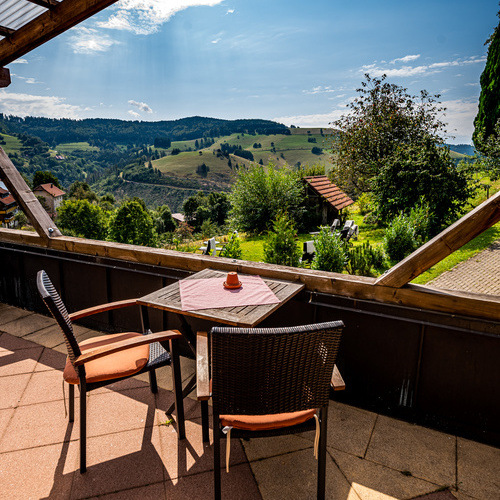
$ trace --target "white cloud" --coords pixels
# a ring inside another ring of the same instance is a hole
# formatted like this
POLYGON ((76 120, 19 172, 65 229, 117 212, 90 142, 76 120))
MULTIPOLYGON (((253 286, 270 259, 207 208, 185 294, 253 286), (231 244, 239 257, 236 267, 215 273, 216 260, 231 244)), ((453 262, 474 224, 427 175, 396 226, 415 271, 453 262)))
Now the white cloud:
POLYGON ((18 59, 16 60, 15 60, 8 64, 28 64, 28 60, 24 59, 18 59))
POLYGON ((322 93, 331 93, 335 92, 335 88, 333 90, 331 86, 317 86, 315 87, 314 87, 310 90, 304 90, 302 91, 304 94, 311 95, 322 93))
POLYGON ((448 124, 448 132, 456 138, 452 142, 459 143, 471 143, 472 135, 474 128, 473 123, 478 111, 478 99, 470 100, 457 99, 440 102, 441 105, 446 108, 445 115, 442 119, 442 121, 448 124))
POLYGON ((171 17, 177 13, 190 7, 201 6, 214 6, 220 4, 224 0, 171 0, 167 1, 163 0, 121 0, 115 7, 116 12, 111 15, 107 21, 97 23, 98 27, 130 31, 135 34, 146 35, 154 33, 158 31, 161 25, 169 21, 171 17))
POLYGON ((217 38, 211 41, 212 44, 216 44, 220 42, 221 40, 221 38, 217 38))
POLYGON ((120 43, 106 34, 101 33, 94 29, 82 27, 77 27, 72 30, 73 35, 70 38, 70 43, 75 53, 89 54, 90 55, 107 51, 112 46, 120 43))
POLYGON ((307 115, 285 116, 273 118, 274 121, 284 124, 288 126, 292 125, 303 127, 321 127, 328 128, 332 122, 338 119, 348 111, 345 109, 335 109, 328 113, 313 114, 307 115))
POLYGON ((420 54, 416 54, 418 55, 408 55, 401 58, 397 58, 391 61, 391 64, 395 64, 395 63, 400 61, 405 63, 408 62, 413 61, 419 58, 420 58, 420 54))
POLYGON ((128 103, 129 104, 132 106, 136 107, 140 110, 147 113, 153 113, 153 111, 151 107, 147 104, 143 102, 138 102, 134 100, 129 100, 128 103))
POLYGON ((135 118, 139 118, 140 116, 140 114, 132 110, 129 110, 128 113, 129 114, 135 118))
POLYGON ((5 90, 0 90, 0 112, 9 115, 22 116, 34 116, 54 118, 69 118, 76 119, 80 118, 79 114, 82 110, 82 107, 64 103, 65 99, 57 96, 41 96, 18 93, 12 93, 5 90))
POLYGON ((16 77, 17 78, 25 81, 25 83, 30 84, 39 84, 44 82, 37 81, 35 78, 31 77, 24 77, 17 75, 15 75, 16 77))
MULTIPOLYGON (((412 66, 406 65, 398 68, 386 67, 381 67, 376 64, 362 66, 360 72, 369 72, 372 77, 379 77, 385 74, 389 77, 410 77, 420 75, 431 75, 442 71, 443 69, 451 67, 457 67, 484 62, 487 58, 484 56, 474 56, 467 58, 461 58, 451 61, 438 62, 427 65, 412 66)), ((402 62, 409 62, 416 59, 421 56, 407 56, 392 60, 391 64, 401 61, 402 62)))
POLYGON ((226 15, 231 14, 233 14, 235 11, 235 9, 228 9, 226 13, 226 15))

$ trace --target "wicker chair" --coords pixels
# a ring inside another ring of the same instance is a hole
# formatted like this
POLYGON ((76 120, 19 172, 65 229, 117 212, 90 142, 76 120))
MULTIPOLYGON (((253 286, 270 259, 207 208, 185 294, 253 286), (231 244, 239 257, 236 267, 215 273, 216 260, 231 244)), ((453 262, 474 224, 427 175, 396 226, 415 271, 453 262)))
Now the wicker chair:
POLYGON ((153 393, 157 392, 155 369, 172 363, 176 413, 179 439, 185 438, 185 429, 179 357, 174 348, 174 340, 182 337, 179 331, 167 331, 153 334, 149 331, 144 334, 132 332, 95 337, 78 343, 74 335, 72 321, 94 314, 136 304, 134 299, 111 303, 69 314, 46 272, 42 270, 37 273, 37 287, 42 298, 63 332, 68 354, 67 360, 63 375, 64 380, 69 384, 69 422, 74 421, 74 386, 79 384, 80 394, 80 473, 86 472, 86 392, 149 371, 151 389, 153 393), (168 341, 170 353, 163 348, 162 344, 168 341))
MULTIPOLYGON (((220 440, 229 429, 228 437, 259 437, 300 432, 316 427, 319 447, 317 499, 323 499, 325 494, 327 419, 330 388, 343 389, 344 385, 335 365, 343 324, 340 320, 326 323, 286 328, 254 329, 219 327, 212 328, 210 335, 199 331, 197 342, 197 376, 198 398, 202 400, 213 399, 214 470, 214 491, 216 500, 221 498, 220 457, 220 440)), ((229 463, 228 452, 226 458, 226 469, 229 463)))

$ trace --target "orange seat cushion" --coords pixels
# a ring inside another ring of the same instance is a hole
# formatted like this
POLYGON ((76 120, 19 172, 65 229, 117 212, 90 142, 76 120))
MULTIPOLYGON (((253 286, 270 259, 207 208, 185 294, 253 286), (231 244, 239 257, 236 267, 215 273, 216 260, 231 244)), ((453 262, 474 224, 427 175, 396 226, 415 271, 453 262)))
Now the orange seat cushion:
MULTIPOLYGON (((86 379, 87 383, 97 382, 114 379, 131 375, 138 372, 147 364, 149 357, 149 345, 143 345, 107 355, 92 361, 85 363, 86 379)), ((141 334, 129 332, 130 333, 123 333, 96 337, 82 341, 79 345, 82 352, 95 348, 105 346, 119 341, 142 336, 141 334)), ((63 375, 65 381, 71 384, 79 384, 79 378, 77 372, 68 357, 63 375)))
POLYGON ((219 418, 222 426, 229 426, 238 429, 254 431, 263 431, 288 427, 300 424, 314 417, 316 413, 316 409, 307 410, 287 413, 259 415, 220 415, 219 418))

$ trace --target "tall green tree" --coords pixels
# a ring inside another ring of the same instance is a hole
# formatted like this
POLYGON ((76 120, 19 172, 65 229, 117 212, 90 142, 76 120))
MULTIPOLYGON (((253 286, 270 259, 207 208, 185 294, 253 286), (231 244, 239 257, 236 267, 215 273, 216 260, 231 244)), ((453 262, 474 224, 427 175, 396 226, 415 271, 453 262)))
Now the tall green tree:
POLYGON ((147 246, 155 246, 157 239, 152 218, 146 209, 137 200, 126 200, 118 209, 109 224, 108 238, 112 241, 131 244, 147 246))
POLYGON ((84 198, 83 200, 65 200, 58 208, 58 217, 57 221, 62 230, 66 230, 73 235, 90 239, 105 240, 107 233, 107 219, 105 211, 98 205, 92 204, 84 198))
POLYGON ((269 233, 263 247, 264 253, 264 262, 274 264, 284 265, 294 267, 298 267, 300 260, 301 252, 297 243, 296 228, 294 222, 285 213, 278 213, 273 225, 272 229, 269 233))
POLYGON ((240 169, 229 197, 231 203, 230 218, 233 225, 241 231, 246 231, 254 233, 260 233, 267 230, 280 212, 286 212, 296 224, 300 225, 304 211, 303 203, 305 195, 303 185, 298 174, 288 167, 277 167, 270 163, 267 167, 255 163, 247 169, 240 169))
POLYGON ((97 194, 93 191, 88 183, 84 181, 75 181, 70 187, 69 193, 69 197, 75 199, 81 200, 85 199, 91 202, 98 202, 98 198, 97 194))
MULTIPOLYGON (((492 146, 500 141, 500 136, 495 128, 500 118, 500 22, 485 44, 489 45, 488 50, 487 58, 484 70, 480 78, 481 90, 477 115, 474 121, 474 128, 473 139, 476 149, 485 155, 490 156, 492 152, 492 146)), ((500 11, 496 14, 500 19, 500 11)))
POLYGON ((53 184, 60 189, 62 189, 61 185, 58 178, 52 172, 40 170, 35 172, 34 171, 32 183, 34 189, 35 188, 43 184, 53 184))
POLYGON ((431 96, 424 90, 417 96, 410 95, 405 88, 387 82, 385 74, 380 78, 372 78, 367 74, 358 91, 358 96, 349 106, 350 112, 331 124, 337 131, 333 139, 333 168, 331 174, 333 181, 352 196, 373 190, 375 179, 387 161, 401 145, 421 143, 429 138, 437 144, 443 144, 444 125, 437 117, 444 110, 435 102, 439 95, 431 96))

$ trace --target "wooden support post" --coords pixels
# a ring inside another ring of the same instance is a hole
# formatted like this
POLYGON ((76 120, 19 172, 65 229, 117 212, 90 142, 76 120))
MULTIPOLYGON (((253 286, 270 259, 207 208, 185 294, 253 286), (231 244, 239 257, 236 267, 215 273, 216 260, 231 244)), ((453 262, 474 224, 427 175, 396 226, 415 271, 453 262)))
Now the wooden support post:
POLYGON ((26 183, 9 158, 0 146, 0 178, 5 184, 8 189, 19 204, 24 212, 39 235, 41 237, 45 239, 62 235, 54 223, 26 183))
POLYGON ((9 69, 0 67, 0 88, 3 88, 9 86, 11 82, 10 73, 9 69))
POLYGON ((398 288, 403 286, 458 249, 495 224, 500 221, 500 191, 488 199, 410 255, 377 279, 374 284, 398 288))

